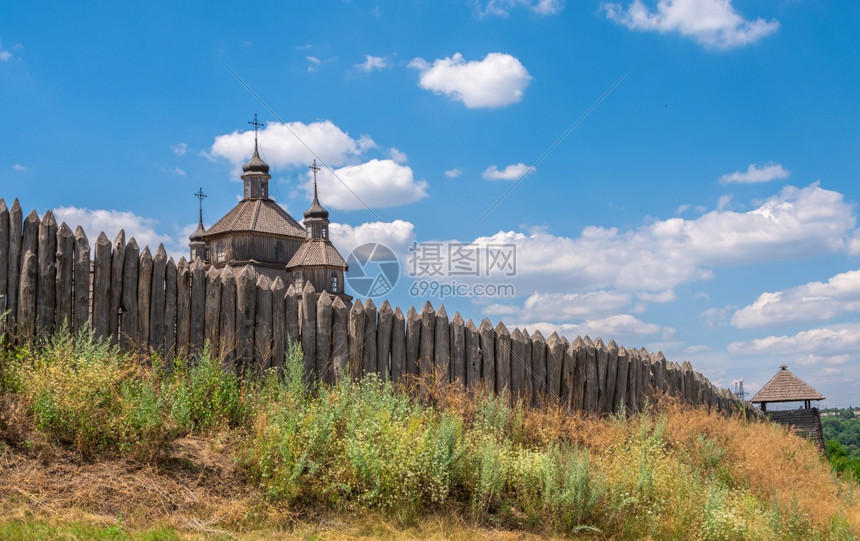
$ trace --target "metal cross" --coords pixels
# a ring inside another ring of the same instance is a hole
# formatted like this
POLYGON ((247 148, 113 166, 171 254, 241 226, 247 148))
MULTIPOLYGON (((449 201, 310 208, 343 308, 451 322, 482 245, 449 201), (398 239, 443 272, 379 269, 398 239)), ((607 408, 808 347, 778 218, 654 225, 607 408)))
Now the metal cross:
POLYGON ((202 205, 203 199, 207 197, 207 195, 203 193, 202 188, 201 186, 198 191, 194 195, 195 197, 199 199, 199 210, 200 220, 202 224, 202 205))
POLYGON ((250 125, 254 126, 255 132, 255 141, 257 138, 257 133, 258 129, 263 128, 265 127, 265 123, 261 122, 258 121, 257 115, 255 112, 253 120, 248 122, 250 125))
POLYGON ((313 164, 307 167, 312 170, 314 175, 314 180, 316 186, 317 178, 317 172, 321 170, 321 168, 317 165, 316 160, 317 159, 314 159, 313 164))

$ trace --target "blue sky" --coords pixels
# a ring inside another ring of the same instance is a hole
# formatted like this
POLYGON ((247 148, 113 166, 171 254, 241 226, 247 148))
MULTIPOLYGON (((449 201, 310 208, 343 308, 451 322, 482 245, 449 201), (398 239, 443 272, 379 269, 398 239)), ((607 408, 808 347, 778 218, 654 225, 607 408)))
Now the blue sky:
MULTIPOLYGON (((248 121, 256 112, 268 125, 260 136, 261 153, 273 168, 272 195, 298 219, 309 203, 308 145, 338 176, 324 170, 320 179, 321 198, 332 214, 334 240, 344 255, 363 242, 385 242, 408 263, 411 242, 507 243, 516 245, 517 276, 489 276, 476 282, 514 285, 514 297, 444 298, 448 312, 542 330, 614 338, 623 345, 663 351, 671 361, 687 361, 725 387, 738 378, 753 392, 784 363, 838 405, 860 404, 860 232, 857 228, 860 70, 860 5, 853 2, 688 0, 594 2, 551 0, 338 1, 232 4, 153 2, 136 5, 0 2, 0 196, 41 212, 50 207, 71 224, 114 235, 120 226, 148 245, 163 242, 175 256, 186 254, 186 237, 196 222, 195 190, 203 186, 205 223, 210 225, 234 205, 241 190, 236 170, 252 151, 248 121), (628 69, 630 73, 480 223, 474 224, 628 69)), ((388 298, 396 305, 422 304, 408 293, 415 280, 404 275, 388 298)))

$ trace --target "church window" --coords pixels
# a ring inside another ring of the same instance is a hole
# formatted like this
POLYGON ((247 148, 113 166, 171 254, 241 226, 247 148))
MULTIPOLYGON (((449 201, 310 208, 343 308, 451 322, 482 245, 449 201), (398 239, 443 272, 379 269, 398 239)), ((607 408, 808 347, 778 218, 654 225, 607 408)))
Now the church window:
POLYGON ((281 241, 277 241, 275 245, 274 253, 275 261, 280 262, 284 261, 283 260, 283 245, 281 241))
POLYGON ((332 276, 332 292, 336 293, 337 291, 338 293, 338 277, 336 273, 332 273, 331 278, 332 276))
POLYGON ((226 261, 225 247, 223 242, 219 242, 216 247, 216 261, 220 263, 226 261))
POLYGON ((322 229, 322 238, 325 239, 327 238, 327 229, 328 228, 324 227, 322 229))
POLYGON ((293 275, 294 279, 294 283, 297 290, 300 291, 303 289, 303 279, 301 271, 295 271, 293 275))

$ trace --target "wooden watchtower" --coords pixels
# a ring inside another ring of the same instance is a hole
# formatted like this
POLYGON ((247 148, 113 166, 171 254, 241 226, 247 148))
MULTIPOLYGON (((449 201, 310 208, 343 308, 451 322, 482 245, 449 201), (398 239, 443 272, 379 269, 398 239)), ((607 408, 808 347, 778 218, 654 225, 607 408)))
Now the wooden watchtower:
POLYGON ((763 412, 767 412, 767 403, 803 403, 801 408, 774 411, 768 412, 768 417, 773 421, 788 425, 795 431, 816 443, 823 452, 825 448, 823 436, 823 432, 818 409, 811 406, 812 401, 820 401, 826 399, 823 395, 788 370, 786 365, 781 365, 779 370, 755 395, 750 401, 754 404, 759 404, 763 412))

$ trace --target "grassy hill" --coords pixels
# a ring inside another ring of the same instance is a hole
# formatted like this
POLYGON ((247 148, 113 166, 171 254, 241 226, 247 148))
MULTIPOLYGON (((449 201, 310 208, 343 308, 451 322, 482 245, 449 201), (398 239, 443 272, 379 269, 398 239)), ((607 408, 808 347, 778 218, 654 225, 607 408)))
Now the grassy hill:
POLYGON ((283 378, 273 373, 240 379, 222 371, 206 352, 187 365, 145 367, 136 359, 84 338, 74 341, 66 336, 43 348, 7 350, 0 360, 0 538, 8 539, 362 538, 518 538, 534 536, 639 539, 853 539, 860 530, 860 495, 856 481, 841 479, 813 446, 780 426, 732 418, 663 401, 650 413, 601 419, 568 412, 551 405, 535 411, 480 392, 471 396, 428 380, 412 382, 408 389, 369 377, 360 382, 310 388, 302 379, 300 351, 291 350, 283 378))

